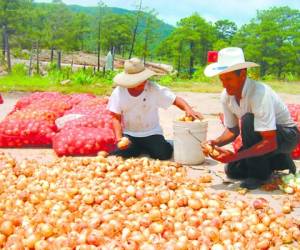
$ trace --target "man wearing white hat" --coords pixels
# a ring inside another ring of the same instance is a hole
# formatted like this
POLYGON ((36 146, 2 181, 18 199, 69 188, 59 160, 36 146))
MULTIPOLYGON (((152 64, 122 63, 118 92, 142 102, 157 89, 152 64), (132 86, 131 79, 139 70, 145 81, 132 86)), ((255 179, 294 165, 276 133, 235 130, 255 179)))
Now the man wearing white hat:
POLYGON ((229 178, 238 179, 242 179, 241 187, 250 189, 254 189, 258 187, 271 176, 273 170, 278 170, 289 169, 291 173, 295 173, 296 168, 294 163, 290 156, 291 151, 295 148, 300 138, 300 133, 292 119, 286 106, 274 91, 268 86, 250 79, 247 76, 247 68, 259 66, 258 64, 245 61, 243 52, 241 48, 231 47, 220 50, 218 54, 218 61, 209 65, 205 68, 204 74, 209 77, 218 75, 223 85, 224 89, 221 96, 221 101, 224 114, 224 124, 226 128, 222 135, 216 139, 208 142, 221 153, 218 157, 211 155, 211 157, 221 162, 226 163, 225 172, 229 178), (236 153, 219 148, 231 142, 241 133, 243 145, 240 150, 236 153))
POLYGON ((116 86, 109 100, 108 106, 108 110, 113 114, 114 118, 113 122, 115 134, 119 142, 117 150, 112 153, 126 158, 131 157, 136 157, 143 153, 147 153, 153 158, 163 160, 169 159, 172 155, 173 149, 171 145, 165 140, 159 121, 158 108, 167 108, 174 105, 186 112, 186 114, 195 118, 202 118, 201 114, 195 111, 181 98, 177 96, 168 89, 148 80, 152 76, 156 73, 146 68, 140 59, 133 58, 124 62, 124 72, 117 74, 113 80, 116 86))

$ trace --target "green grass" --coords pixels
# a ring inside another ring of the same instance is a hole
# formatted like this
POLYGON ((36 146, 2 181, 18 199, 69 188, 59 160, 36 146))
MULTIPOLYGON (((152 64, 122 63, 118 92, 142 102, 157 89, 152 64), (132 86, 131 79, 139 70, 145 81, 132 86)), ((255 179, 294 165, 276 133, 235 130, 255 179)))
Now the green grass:
POLYGON ((174 91, 179 92, 193 92, 212 93, 218 93, 222 91, 222 85, 218 83, 204 83, 192 81, 175 81, 177 82, 165 83, 160 84, 167 87, 168 87, 174 91))
MULTIPOLYGON (((14 74, 0 77, 0 92, 23 91, 29 92, 40 91, 58 91, 64 93, 92 93, 98 95, 109 95, 112 90, 112 84, 107 80, 99 78, 94 80, 97 83, 84 84, 76 83, 74 81, 66 85, 62 85, 54 82, 52 78, 48 77, 35 76, 31 77, 14 74)), ((160 84, 166 86, 174 91, 179 92, 191 92, 214 93, 219 93, 223 90, 222 85, 217 78, 211 79, 211 83, 199 82, 192 80, 178 80, 165 83, 160 84)), ((264 82, 271 86, 277 93, 300 94, 300 82, 270 81, 272 82, 264 82)))
POLYGON ((9 76, 0 77, 0 92, 23 91, 27 92, 42 91, 56 91, 64 93, 92 93, 98 95, 106 95, 110 94, 111 90, 111 84, 98 82, 98 80, 96 84, 80 84, 70 83, 66 85, 61 85, 60 83, 56 83, 51 79, 47 77, 35 76, 31 77, 25 76, 11 75, 7 75, 9 76))
POLYGON ((268 82, 270 81, 266 82, 264 82, 264 83, 269 85, 272 89, 279 93, 296 94, 300 94, 300 82, 295 82, 277 81, 268 82))
MULTIPOLYGON (((211 82, 210 83, 206 82, 198 82, 191 80, 181 81, 177 81, 169 83, 163 83, 162 85, 169 87, 173 90, 175 91, 182 92, 192 92, 213 93, 218 93, 222 91, 223 89, 221 82, 216 78, 213 78, 211 82)), ((261 81, 264 83, 270 86, 275 92, 279 93, 296 94, 300 94, 300 82, 296 82, 276 81, 261 81)))

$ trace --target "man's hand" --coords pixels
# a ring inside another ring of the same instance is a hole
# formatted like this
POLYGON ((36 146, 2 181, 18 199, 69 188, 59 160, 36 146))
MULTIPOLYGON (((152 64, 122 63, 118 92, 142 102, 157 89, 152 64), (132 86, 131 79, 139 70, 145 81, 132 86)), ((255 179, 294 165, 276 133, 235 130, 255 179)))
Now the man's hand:
POLYGON ((194 118, 195 119, 200 119, 200 120, 204 119, 203 115, 199 112, 192 110, 194 109, 189 109, 187 110, 186 111, 186 116, 190 116, 194 118))
POLYGON ((237 159, 236 156, 232 151, 224 149, 215 145, 218 143, 214 140, 210 140, 212 141, 207 141, 201 144, 202 149, 203 153, 207 156, 209 156, 215 160, 219 161, 223 163, 227 163, 238 160, 237 159))
POLYGON ((175 100, 174 101, 173 105, 177 106, 177 107, 186 112, 186 116, 190 116, 194 118, 195 119, 203 119, 203 115, 201 113, 194 111, 192 107, 183 99, 180 97, 176 96, 175 100))
POLYGON ((204 154, 206 156, 216 157, 217 156, 220 154, 215 148, 215 146, 216 142, 213 140, 209 141, 208 141, 201 143, 201 147, 204 154))
POLYGON ((213 146, 211 147, 215 147, 217 145, 217 141, 215 140, 206 140, 208 141, 204 141, 201 145, 201 146, 208 145, 206 144, 213 146))
POLYGON ((217 156, 210 154, 211 158, 213 158, 213 159, 223 163, 229 163, 238 160, 236 156, 236 154, 229 150, 228 150, 215 146, 215 149, 220 153, 217 156))
POLYGON ((131 143, 132 142, 128 139, 130 138, 124 137, 123 137, 118 141, 117 146, 120 150, 124 150, 128 148, 131 143))

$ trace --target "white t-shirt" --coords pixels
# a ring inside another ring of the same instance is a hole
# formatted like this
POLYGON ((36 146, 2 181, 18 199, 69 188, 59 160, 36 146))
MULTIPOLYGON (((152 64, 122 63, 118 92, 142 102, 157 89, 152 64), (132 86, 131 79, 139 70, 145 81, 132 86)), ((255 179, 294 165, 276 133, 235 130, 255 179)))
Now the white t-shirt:
POLYGON ((222 93, 221 98, 221 102, 223 107, 224 117, 224 123, 226 127, 231 128, 238 126, 238 120, 244 115, 249 112, 254 114, 254 131, 265 131, 276 130, 276 124, 281 125, 287 127, 291 127, 295 126, 295 125, 286 106, 276 93, 268 86, 247 78, 242 92, 242 96, 239 106, 234 96, 227 95, 226 88, 222 93))
POLYGON ((124 128, 123 133, 133 136, 138 137, 144 137, 156 134, 163 134, 162 129, 159 123, 158 108, 163 108, 165 109, 171 106, 175 102, 176 95, 167 88, 159 85, 155 83, 148 81, 145 86, 144 91, 140 95, 135 97, 129 94, 127 89, 119 86, 115 88, 110 97, 108 105, 108 110, 115 113, 122 115, 122 121, 124 128))

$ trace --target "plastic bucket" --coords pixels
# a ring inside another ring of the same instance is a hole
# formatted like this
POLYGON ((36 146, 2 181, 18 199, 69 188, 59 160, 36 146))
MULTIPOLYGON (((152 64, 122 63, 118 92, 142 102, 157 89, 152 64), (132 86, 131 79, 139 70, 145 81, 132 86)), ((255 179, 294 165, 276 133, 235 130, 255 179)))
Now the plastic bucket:
POLYGON ((174 160, 179 163, 189 165, 198 165, 204 162, 205 158, 200 146, 201 142, 206 141, 207 132, 207 128, 208 124, 207 121, 193 122, 189 122, 175 121, 173 122, 174 144, 174 160))

